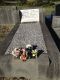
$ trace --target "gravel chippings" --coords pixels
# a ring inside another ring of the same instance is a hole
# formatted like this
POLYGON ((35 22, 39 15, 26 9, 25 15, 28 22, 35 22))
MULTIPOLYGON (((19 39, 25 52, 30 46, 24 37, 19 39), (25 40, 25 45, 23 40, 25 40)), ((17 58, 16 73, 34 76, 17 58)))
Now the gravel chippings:
POLYGON ((40 49, 44 50, 45 53, 47 53, 47 51, 43 37, 43 33, 42 32, 40 23, 24 23, 20 24, 20 25, 13 38, 11 43, 7 49, 5 53, 6 54, 12 53, 10 52, 16 47, 24 47, 28 44, 36 44, 39 48, 40 49))

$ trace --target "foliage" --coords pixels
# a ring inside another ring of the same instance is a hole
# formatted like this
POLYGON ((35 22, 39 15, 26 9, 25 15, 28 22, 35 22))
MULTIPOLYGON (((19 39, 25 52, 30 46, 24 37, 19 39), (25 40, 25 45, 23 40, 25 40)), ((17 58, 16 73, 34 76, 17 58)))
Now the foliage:
POLYGON ((16 1, 18 3, 14 4, 11 3, 9 4, 4 3, 5 0, 0 0, 0 5, 14 5, 25 6, 25 5, 28 6, 33 6, 31 7, 36 6, 47 5, 47 4, 52 5, 54 1, 60 1, 60 0, 6 0, 7 1, 16 1))
POLYGON ((27 0, 21 0, 19 1, 23 4, 26 4, 27 0))
POLYGON ((50 15, 54 13, 55 11, 55 6, 50 6, 48 5, 46 6, 47 5, 41 7, 45 10, 44 11, 45 15, 50 15))

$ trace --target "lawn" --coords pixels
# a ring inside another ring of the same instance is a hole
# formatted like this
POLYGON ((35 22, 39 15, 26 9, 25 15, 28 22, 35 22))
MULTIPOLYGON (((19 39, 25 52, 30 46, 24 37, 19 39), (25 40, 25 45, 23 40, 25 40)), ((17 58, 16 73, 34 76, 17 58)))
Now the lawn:
POLYGON ((0 25, 0 42, 4 40, 6 36, 7 36, 14 26, 12 25, 0 25))

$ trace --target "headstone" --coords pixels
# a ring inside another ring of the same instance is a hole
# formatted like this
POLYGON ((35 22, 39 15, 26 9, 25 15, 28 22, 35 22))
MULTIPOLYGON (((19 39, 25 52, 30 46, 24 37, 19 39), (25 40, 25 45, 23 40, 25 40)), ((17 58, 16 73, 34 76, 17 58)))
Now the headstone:
POLYGON ((20 10, 22 13, 22 18, 21 22, 39 22, 39 9, 27 9, 25 10, 20 10))

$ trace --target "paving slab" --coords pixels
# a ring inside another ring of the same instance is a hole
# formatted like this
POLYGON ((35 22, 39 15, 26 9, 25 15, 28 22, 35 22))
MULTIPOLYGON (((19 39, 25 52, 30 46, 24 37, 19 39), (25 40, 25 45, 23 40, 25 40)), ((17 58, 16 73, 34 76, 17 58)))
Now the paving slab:
POLYGON ((60 16, 53 16, 52 25, 53 28, 60 28, 60 16))
POLYGON ((8 77, 25 77, 32 80, 41 80, 39 79, 44 80, 46 80, 44 79, 48 80, 46 77, 46 72, 48 67, 49 61, 48 63, 48 58, 47 54, 43 54, 41 55, 39 56, 41 57, 34 59, 29 59, 25 62, 24 62, 19 59, 15 58, 11 55, 5 55, 1 57, 0 58, 0 76, 2 76, 5 77, 3 76, 8 77))
POLYGON ((14 76, 19 77, 25 77, 32 80, 38 80, 38 61, 35 59, 29 59, 25 62, 24 62, 19 59, 11 57, 13 56, 8 55, 7 56, 3 56, 0 60, 0 68, 1 70, 0 71, 4 72, 1 74, 0 72, 0 76, 12 77, 16 77, 14 76))
POLYGON ((14 25, 18 22, 19 18, 19 12, 20 11, 16 10, 16 6, 0 6, 0 22, 1 26, 3 24, 14 24, 14 25))

